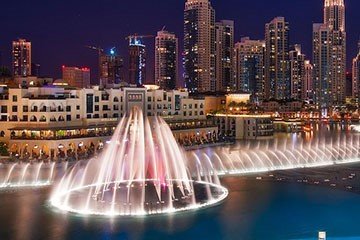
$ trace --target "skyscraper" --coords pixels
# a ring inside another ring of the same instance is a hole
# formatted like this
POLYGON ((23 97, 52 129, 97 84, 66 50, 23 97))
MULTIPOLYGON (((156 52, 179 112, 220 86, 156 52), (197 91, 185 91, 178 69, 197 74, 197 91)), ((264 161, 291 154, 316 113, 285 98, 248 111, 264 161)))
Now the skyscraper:
POLYGON ((233 73, 233 60, 234 38, 234 21, 228 20, 221 20, 220 22, 216 22, 215 27, 216 34, 215 43, 215 47, 216 59, 215 63, 216 69, 216 91, 220 91, 235 90, 235 85, 233 73))
POLYGON ((130 84, 134 84, 138 86, 141 86, 145 84, 146 78, 146 46, 145 46, 141 37, 134 36, 130 36, 132 37, 129 37, 129 82, 130 84))
POLYGON ((31 42, 29 42, 24 39, 18 39, 18 40, 12 42, 12 54, 13 74, 15 77, 18 76, 26 77, 31 75, 31 53, 32 55, 31 48, 31 42))
POLYGON ((178 40, 176 35, 163 30, 158 32, 155 41, 155 81, 157 85, 166 90, 172 90, 176 88, 178 80, 178 40))
POLYGON ((210 3, 209 0, 187 0, 185 4, 184 19, 184 52, 185 84, 190 92, 207 92, 216 90, 215 69, 215 12, 210 3))
POLYGON ((314 75, 314 86, 315 94, 314 99, 319 108, 323 109, 338 104, 344 103, 345 99, 346 64, 346 43, 345 20, 345 9, 344 0, 325 0, 324 11, 324 23, 317 23, 313 25, 313 53, 314 75))
POLYGON ((264 64, 265 42, 261 40, 252 40, 251 41, 249 37, 245 37, 240 40, 242 41, 235 44, 234 53, 234 71, 236 90, 242 92, 247 93, 251 93, 254 100, 258 100, 262 101, 264 98, 264 64))
POLYGON ((313 98, 314 91, 313 88, 313 66, 310 62, 309 60, 305 60, 305 70, 304 91, 305 89, 304 93, 303 100, 312 100, 313 98))
POLYGON ((285 17, 275 17, 271 22, 266 24, 265 29, 265 41, 266 45, 265 58, 265 95, 267 99, 273 98, 278 100, 283 99, 289 98, 290 94, 290 87, 289 64, 289 23, 285 21, 285 17))
POLYGON ((290 71, 291 95, 291 99, 301 100, 304 98, 305 94, 305 56, 301 51, 301 45, 294 45, 290 52, 289 51, 290 71))
POLYGON ((122 71, 123 65, 123 59, 117 54, 116 53, 114 48, 112 48, 108 54, 103 52, 100 54, 99 58, 100 80, 101 85, 105 86, 109 84, 119 84, 123 79, 122 71))
POLYGON ((359 39, 358 48, 358 52, 357 56, 353 59, 352 66, 352 78, 353 76, 352 96, 358 100, 360 100, 360 94, 359 96, 360 90, 360 41, 359 39))
POLYGON ((67 82, 69 85, 70 86, 80 88, 85 88, 90 87, 90 70, 89 68, 85 68, 71 67, 63 66, 62 68, 63 80, 67 82))

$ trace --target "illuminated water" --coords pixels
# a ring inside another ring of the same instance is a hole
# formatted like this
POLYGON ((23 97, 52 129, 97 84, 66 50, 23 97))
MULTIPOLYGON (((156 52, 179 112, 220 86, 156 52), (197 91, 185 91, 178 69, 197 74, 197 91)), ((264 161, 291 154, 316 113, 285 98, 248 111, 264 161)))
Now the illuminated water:
POLYGON ((270 183, 234 178, 226 178, 223 183, 230 189, 230 194, 223 204, 204 210, 167 216, 152 216, 144 218, 122 218, 112 219, 91 217, 86 218, 55 212, 49 206, 46 201, 49 196, 49 191, 44 189, 7 192, 0 194, 0 219, 1 223, 0 234, 0 240, 78 240, 82 239, 91 240, 105 240, 116 239, 136 240, 140 239, 149 240, 161 240, 206 239, 210 240, 259 239, 275 240, 288 239, 316 239, 317 230, 327 230, 329 236, 335 237, 330 239, 349 239, 347 237, 354 237, 351 239, 360 239, 360 230, 359 226, 360 216, 360 195, 327 188, 297 184, 275 183, 270 183))

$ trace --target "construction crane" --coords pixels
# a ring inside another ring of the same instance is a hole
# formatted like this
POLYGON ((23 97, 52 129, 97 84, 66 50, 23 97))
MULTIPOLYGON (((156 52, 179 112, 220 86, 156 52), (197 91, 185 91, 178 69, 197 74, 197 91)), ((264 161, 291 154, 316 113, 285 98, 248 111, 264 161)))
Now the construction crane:
POLYGON ((141 39, 148 38, 152 38, 155 36, 151 35, 139 35, 137 33, 128 36, 124 39, 129 40, 129 45, 136 44, 141 44, 141 39))
POLYGON ((93 50, 98 51, 99 57, 104 51, 104 49, 100 48, 101 47, 89 46, 84 46, 87 48, 93 50))

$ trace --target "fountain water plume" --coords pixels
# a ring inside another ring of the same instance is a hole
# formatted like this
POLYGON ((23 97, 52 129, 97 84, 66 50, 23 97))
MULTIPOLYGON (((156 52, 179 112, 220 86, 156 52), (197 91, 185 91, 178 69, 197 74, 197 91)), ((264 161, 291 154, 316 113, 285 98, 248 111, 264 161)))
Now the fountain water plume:
POLYGON ((51 204, 65 211, 83 214, 106 215, 139 215, 167 213, 203 207, 221 201, 227 196, 228 192, 224 187, 220 186, 216 173, 205 175, 201 174, 193 179, 191 172, 188 168, 188 163, 185 155, 179 147, 169 127, 161 117, 144 117, 142 109, 134 108, 129 115, 122 118, 116 130, 103 155, 98 159, 93 159, 85 163, 79 162, 65 175, 56 188, 51 198, 51 204))
MULTIPOLYGON (((202 174, 210 174, 216 172, 221 175, 237 175, 250 174, 262 172, 267 172, 300 168, 309 168, 351 163, 360 162, 360 136, 345 136, 347 137, 334 139, 316 138, 308 142, 298 140, 296 142, 286 140, 281 142, 277 139, 271 142, 262 142, 262 144, 256 143, 255 147, 251 147, 250 143, 240 144, 229 148, 221 147, 223 148, 204 149, 191 153, 193 159, 191 168, 195 170, 198 164, 202 165, 211 163, 211 172, 207 171, 203 171, 202 174)), ((210 169, 204 167, 201 169, 210 169)))
POLYGON ((38 163, 24 163, 18 162, 20 163, 2 164, 0 166, 0 189, 5 188, 14 188, 35 187, 39 187, 51 185, 54 179, 56 163, 46 163, 42 162, 38 163))

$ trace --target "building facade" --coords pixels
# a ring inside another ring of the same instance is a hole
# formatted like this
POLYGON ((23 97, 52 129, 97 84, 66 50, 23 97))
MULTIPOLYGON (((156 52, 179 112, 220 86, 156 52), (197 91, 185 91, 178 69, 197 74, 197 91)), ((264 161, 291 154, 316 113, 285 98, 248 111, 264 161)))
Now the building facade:
POLYGON ((62 68, 62 72, 63 80, 69 84, 69 86, 80 88, 85 88, 90 87, 90 70, 89 68, 85 68, 71 67, 63 66, 62 68))
POLYGON ((305 56, 301 51, 301 46, 299 45, 294 45, 294 46, 289 53, 290 71, 290 80, 291 86, 290 90, 292 99, 300 100, 304 100, 306 90, 305 89, 305 56))
POLYGON ((28 41, 24 39, 19 39, 17 40, 12 42, 12 59, 13 75, 16 77, 21 76, 23 77, 30 76, 32 72, 32 55, 31 42, 28 41))
POLYGON ((248 140, 252 140, 257 139, 257 140, 273 138, 274 134, 274 126, 272 118, 270 115, 235 115, 221 114, 217 114, 213 117, 219 128, 219 136, 234 138, 236 140, 241 140, 245 139, 248 140))
POLYGON ((116 55, 115 49, 111 49, 109 54, 102 52, 99 57, 100 84, 104 86, 114 84, 118 84, 124 81, 123 72, 122 73, 123 67, 123 60, 117 53, 116 55))
POLYGON ((184 75, 186 88, 191 92, 210 92, 216 90, 215 65, 215 12, 209 0, 187 0, 185 4, 184 17, 184 67, 185 71, 184 75))
POLYGON ((252 94, 252 99, 256 101, 262 101, 264 98, 264 62, 265 46, 265 42, 260 40, 251 40, 247 37, 240 39, 242 41, 235 44, 234 53, 234 74, 236 86, 236 90, 241 92, 248 93, 252 94))
POLYGON ((290 94, 290 85, 289 62, 289 23, 285 21, 285 17, 275 17, 271 22, 266 24, 265 29, 265 43, 266 47, 265 54, 265 97, 268 99, 275 99, 280 100, 289 98, 290 94))
POLYGON ((0 131, 0 141, 8 143, 13 156, 24 158, 64 159, 69 157, 80 158, 100 150, 111 137, 121 117, 127 115, 133 107, 139 107, 143 109, 145 116, 162 116, 169 124, 179 142, 189 143, 215 137, 217 133, 217 127, 207 121, 204 111, 205 99, 190 99, 188 91, 180 90, 166 91, 154 88, 142 88, 130 87, 106 89, 98 87, 78 89, 79 88, 49 86, 43 87, 30 87, 24 88, 14 88, 0 87, 0 119, 2 127, 0 131))
POLYGON ((138 86, 141 86, 145 84, 146 80, 146 47, 143 42, 141 38, 135 37, 130 37, 129 40, 129 81, 127 81, 131 84, 134 84, 138 86))
POLYGON ((224 92, 232 90, 235 90, 235 86, 233 72, 233 59, 234 51, 233 53, 234 45, 234 21, 228 20, 222 20, 215 23, 215 27, 216 35, 215 41, 216 63, 215 61, 216 71, 215 75, 216 77, 216 91, 220 92, 224 92))
POLYGON ((305 95, 303 97, 304 100, 309 101, 313 99, 314 92, 313 85, 313 66, 310 62, 309 60, 305 60, 305 69, 304 88, 304 93, 305 95))
POLYGON ((345 17, 345 9, 344 0, 325 0, 324 11, 324 23, 317 23, 313 25, 313 55, 314 77, 314 88, 315 92, 314 99, 317 105, 321 110, 337 104, 341 104, 345 102, 346 65, 346 40, 345 17))
POLYGON ((173 34, 166 31, 158 31, 155 41, 155 83, 163 89, 168 90, 172 90, 177 87, 178 79, 178 38, 173 34))
POLYGON ((359 50, 357 56, 353 59, 352 64, 352 79, 353 77, 352 84, 352 97, 358 100, 359 102, 360 94, 359 96, 360 90, 360 51, 360 42, 359 40, 358 46, 359 50))

